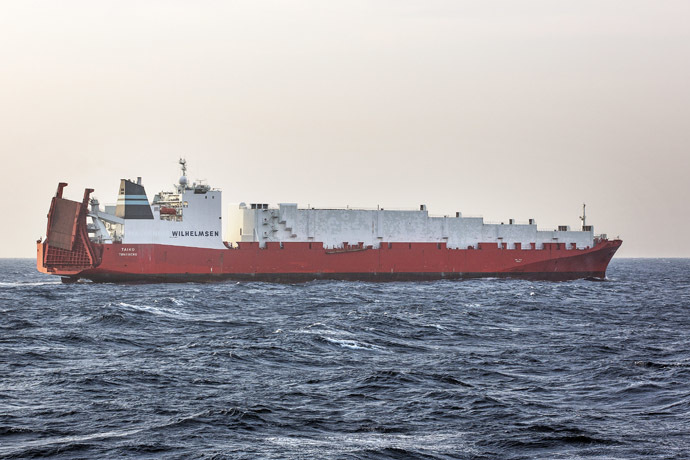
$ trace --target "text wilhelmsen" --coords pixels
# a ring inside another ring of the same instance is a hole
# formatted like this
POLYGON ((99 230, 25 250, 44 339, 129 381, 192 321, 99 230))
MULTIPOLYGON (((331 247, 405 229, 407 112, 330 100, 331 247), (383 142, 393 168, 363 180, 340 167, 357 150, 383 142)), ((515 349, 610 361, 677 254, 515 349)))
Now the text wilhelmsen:
POLYGON ((200 230, 193 230, 191 231, 171 231, 172 237, 208 237, 219 236, 219 231, 207 230, 206 231, 200 230))

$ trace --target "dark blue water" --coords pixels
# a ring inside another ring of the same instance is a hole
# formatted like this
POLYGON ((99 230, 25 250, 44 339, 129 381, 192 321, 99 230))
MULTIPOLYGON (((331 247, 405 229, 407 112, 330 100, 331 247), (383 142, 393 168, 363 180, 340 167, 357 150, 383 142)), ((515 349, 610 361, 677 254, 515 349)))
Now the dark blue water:
POLYGON ((302 458, 382 459, 657 458, 690 458, 690 260, 615 260, 610 265, 608 282, 536 282, 499 279, 410 283, 315 282, 293 285, 251 283, 123 285, 97 284, 62 285, 58 279, 37 274, 31 260, 0 260, 0 457, 111 458, 302 458))

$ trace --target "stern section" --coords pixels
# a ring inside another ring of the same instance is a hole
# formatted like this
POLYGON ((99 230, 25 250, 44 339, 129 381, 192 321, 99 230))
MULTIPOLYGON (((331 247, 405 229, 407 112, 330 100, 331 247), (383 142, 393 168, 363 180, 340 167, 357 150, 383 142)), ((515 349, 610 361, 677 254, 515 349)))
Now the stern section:
POLYGON ((85 270, 93 268, 100 264, 100 256, 97 249, 89 239, 86 219, 88 212, 89 199, 92 189, 86 189, 81 203, 63 198, 63 190, 68 184, 61 182, 51 202, 48 219, 45 241, 37 240, 37 268, 40 272, 64 276, 73 277, 85 270))

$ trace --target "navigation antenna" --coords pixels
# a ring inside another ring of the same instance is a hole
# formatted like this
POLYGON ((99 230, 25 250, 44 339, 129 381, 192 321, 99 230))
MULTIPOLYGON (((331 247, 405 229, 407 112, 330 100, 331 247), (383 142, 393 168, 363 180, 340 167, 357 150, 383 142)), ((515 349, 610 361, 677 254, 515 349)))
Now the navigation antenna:
POLYGON ((586 225, 586 215, 585 208, 586 210, 586 205, 584 202, 582 206, 583 208, 582 216, 580 216, 580 220, 582 221, 582 229, 584 232, 584 229, 586 225))

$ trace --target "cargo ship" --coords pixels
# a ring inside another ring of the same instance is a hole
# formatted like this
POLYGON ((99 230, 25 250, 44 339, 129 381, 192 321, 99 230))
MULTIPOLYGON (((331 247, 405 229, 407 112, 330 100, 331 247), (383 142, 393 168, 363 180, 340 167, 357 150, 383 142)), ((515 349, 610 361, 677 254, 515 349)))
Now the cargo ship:
POLYGON ((319 208, 301 207, 294 203, 281 203, 275 206, 264 203, 240 203, 230 207, 228 221, 223 227, 221 191, 201 182, 189 182, 186 172, 186 162, 181 159, 182 175, 172 190, 158 193, 150 201, 141 180, 121 179, 117 204, 101 208, 91 189, 85 189, 81 202, 62 197, 67 183, 60 182, 49 208, 46 238, 37 241, 37 267, 40 272, 61 276, 65 283, 83 279, 98 282, 170 282, 233 280, 296 282, 324 279, 343 280, 389 281, 453 279, 484 277, 503 277, 548 280, 569 280, 583 278, 605 279, 607 266, 623 241, 594 234, 593 226, 587 225, 584 205, 581 229, 573 230, 564 225, 552 230, 539 230, 534 219, 518 224, 512 219, 500 224, 485 223, 482 217, 465 217, 459 212, 452 216, 431 216, 424 204, 413 210, 319 208))

